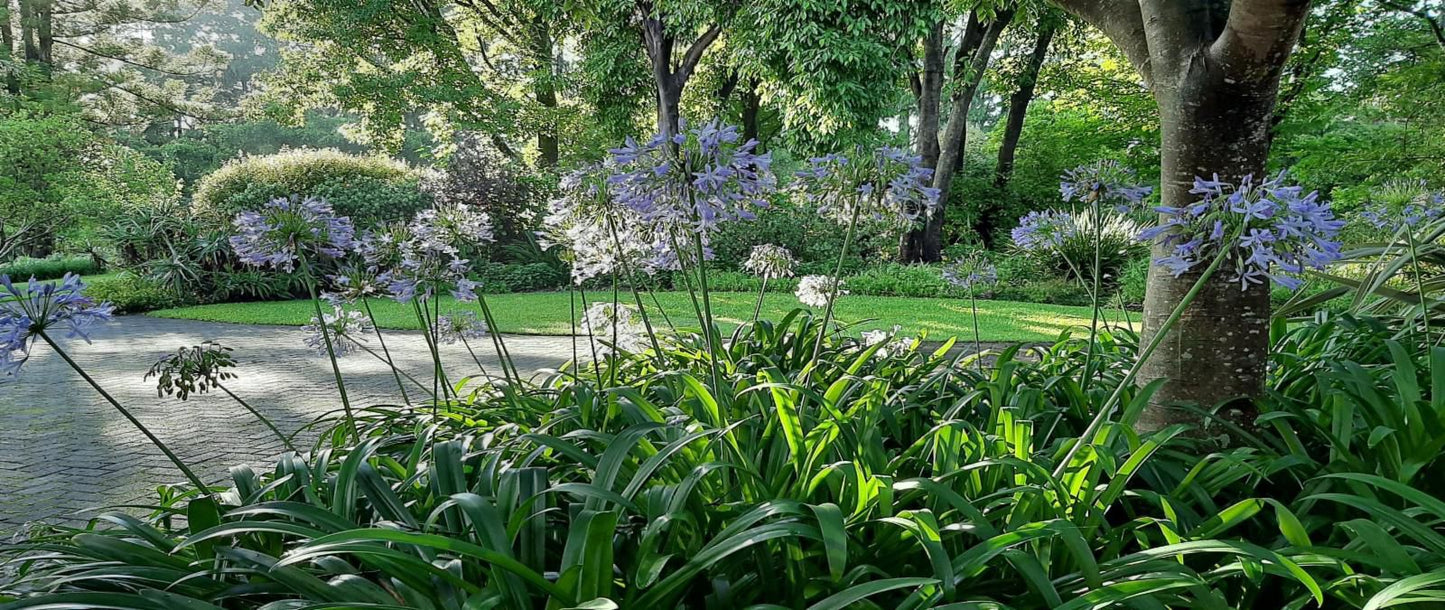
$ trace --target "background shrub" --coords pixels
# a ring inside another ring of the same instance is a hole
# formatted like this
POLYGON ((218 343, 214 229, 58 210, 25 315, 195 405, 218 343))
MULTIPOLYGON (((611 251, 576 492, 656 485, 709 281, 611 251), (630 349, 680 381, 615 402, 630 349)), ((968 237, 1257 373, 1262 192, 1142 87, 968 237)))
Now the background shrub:
POLYGON ((405 164, 385 157, 352 155, 333 149, 314 150, 291 150, 272 155, 236 159, 199 181, 194 195, 193 208, 197 214, 211 222, 226 222, 238 212, 259 207, 271 199, 296 195, 323 197, 329 201, 339 214, 352 217, 360 228, 380 222, 410 219, 416 212, 431 205, 432 199, 420 186, 421 173, 405 164))
POLYGON ((0 266, 0 275, 8 275, 16 281, 33 277, 39 280, 62 278, 67 272, 81 275, 94 274, 100 271, 100 266, 91 256, 68 256, 56 254, 43 258, 20 257, 9 263, 0 266))
POLYGON ((510 263, 482 265, 473 275, 490 292, 526 292, 561 289, 565 288, 570 278, 568 270, 553 264, 537 262, 539 263, 510 263))
POLYGON ((183 295, 154 280, 129 272, 116 275, 95 278, 87 282, 86 294, 99 302, 109 302, 115 306, 117 313, 136 313, 188 305, 192 302, 183 295))

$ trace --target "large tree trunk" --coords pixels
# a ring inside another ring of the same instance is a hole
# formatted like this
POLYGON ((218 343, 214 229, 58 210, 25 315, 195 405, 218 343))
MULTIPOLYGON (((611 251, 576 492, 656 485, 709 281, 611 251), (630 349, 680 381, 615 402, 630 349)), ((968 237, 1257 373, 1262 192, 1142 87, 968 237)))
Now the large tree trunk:
POLYGON ((974 97, 981 82, 998 39, 1014 15, 1014 8, 997 9, 993 21, 983 22, 977 11, 971 14, 968 26, 955 58, 953 74, 954 88, 948 121, 939 145, 939 154, 934 170, 933 187, 940 190, 938 204, 933 213, 922 226, 911 231, 904 242, 911 245, 914 256, 904 262, 937 262, 941 260, 943 229, 952 181, 962 165, 967 133, 967 117, 974 97))
MULTIPOLYGON (((4 47, 3 52, 0 56, 7 62, 14 62, 16 58, 16 40, 12 22, 15 15, 13 11, 11 0, 0 0, 4 4, 0 4, 0 43, 4 47)), ((7 73, 5 81, 6 91, 13 96, 17 96, 22 92, 17 72, 12 69, 7 73)))
MULTIPOLYGON (((939 21, 934 23, 924 42, 924 53, 922 71, 914 82, 918 118, 916 151, 925 167, 936 167, 940 152, 939 137, 940 109, 944 76, 944 58, 947 51, 944 45, 944 23, 939 21)), ((899 253, 900 262, 906 263, 923 260, 923 231, 907 231, 901 237, 899 253)))
POLYGON ((657 95, 657 130, 667 138, 678 132, 681 120, 680 103, 683 91, 706 50, 720 35, 721 27, 714 25, 698 36, 674 66, 673 52, 677 42, 675 35, 668 31, 663 17, 657 13, 651 2, 643 0, 637 4, 642 16, 642 40, 650 63, 657 95))
MULTIPOLYGON (((1194 177, 1214 174, 1236 183, 1242 176, 1262 173, 1270 144, 1270 124, 1283 67, 1295 45, 1310 2, 1306 0, 1059 0, 1067 9, 1102 30, 1127 55, 1155 96, 1161 119, 1161 197, 1164 205, 1175 206, 1194 202, 1196 196, 1189 193, 1194 177)), ((1229 400, 1255 397, 1262 391, 1268 350, 1269 287, 1245 289, 1228 281, 1234 270, 1225 267, 1206 286, 1141 369, 1139 383, 1169 380, 1152 398, 1138 425, 1144 431, 1172 423, 1199 421, 1191 412, 1170 409, 1181 404, 1211 407, 1229 400)), ((1151 267, 1145 307, 1144 341, 1152 340, 1198 278, 1190 273, 1178 278, 1151 267)), ((1247 402, 1225 413, 1238 421, 1251 421, 1247 402)))
MULTIPOLYGON (((1146 410, 1139 424, 1144 429, 1157 429, 1171 424, 1198 420, 1192 413, 1164 407, 1183 403, 1212 408, 1220 400, 1255 397, 1262 391, 1267 357, 1270 315, 1269 286, 1252 284, 1246 291, 1229 279, 1235 273, 1226 265, 1208 283, 1140 371, 1141 384, 1160 378, 1171 380, 1153 399, 1157 408, 1146 410)), ((1246 176, 1262 177, 1267 157, 1278 81, 1241 83, 1228 77, 1202 50, 1188 72, 1156 83, 1155 94, 1161 112, 1161 203, 1166 206, 1185 206, 1199 201, 1191 191, 1195 177, 1215 174, 1235 184, 1246 176)), ((1147 343, 1198 279, 1198 272, 1176 277, 1156 265, 1150 269, 1145 305, 1143 338, 1147 343)), ((1247 404, 1227 412, 1246 424, 1254 418, 1247 404)), ((1156 248, 1155 257, 1167 255, 1156 248)))

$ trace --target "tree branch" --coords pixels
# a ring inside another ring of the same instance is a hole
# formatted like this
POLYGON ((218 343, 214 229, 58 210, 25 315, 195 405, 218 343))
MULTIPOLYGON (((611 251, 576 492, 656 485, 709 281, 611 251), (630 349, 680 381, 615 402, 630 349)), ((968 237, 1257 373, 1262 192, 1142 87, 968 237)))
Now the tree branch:
POLYGON ((54 43, 64 46, 69 47, 88 54, 107 59, 115 60, 128 65, 163 74, 180 77, 191 77, 204 75, 208 71, 181 72, 148 65, 131 60, 124 57, 102 53, 96 50, 79 45, 57 38, 54 43))
POLYGON ((1137 0, 1055 0, 1062 8, 1098 29, 1120 49, 1139 73, 1147 86, 1152 82, 1153 71, 1143 17, 1137 0))
POLYGON ((686 52, 680 64, 674 72, 681 80, 686 81, 699 62, 706 49, 718 38, 722 30, 719 25, 713 25, 696 39, 686 52))
POLYGON ((1233 0, 1224 29, 1208 51, 1231 78, 1238 80, 1268 80, 1276 76, 1283 66, 1286 58, 1296 43, 1309 6, 1309 0, 1233 0))
POLYGON ((1424 10, 1418 10, 1399 3, 1392 0, 1381 0, 1381 4, 1391 9, 1409 14, 1423 20, 1430 28, 1438 44, 1442 50, 1445 50, 1445 26, 1442 26, 1441 22, 1424 10))

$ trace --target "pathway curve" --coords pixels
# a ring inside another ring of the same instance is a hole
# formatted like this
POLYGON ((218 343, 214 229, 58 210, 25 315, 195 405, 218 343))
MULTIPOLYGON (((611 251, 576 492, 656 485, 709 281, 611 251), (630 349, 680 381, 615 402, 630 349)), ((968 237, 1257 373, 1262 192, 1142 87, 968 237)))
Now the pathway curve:
MULTIPOLYGON (((211 339, 234 349, 237 377, 226 384, 289 434, 340 405, 328 360, 303 346, 304 333, 295 328, 236 325, 127 316, 95 331, 90 346, 79 340, 62 342, 79 364, 164 441, 207 482, 226 480, 230 465, 267 466, 282 452, 280 441, 222 393, 193 396, 187 402, 157 396, 154 381, 141 378, 155 360, 180 347, 211 339)), ((181 472, 47 347, 39 344, 18 378, 0 378, 0 544, 35 521, 76 524, 94 515, 86 509, 153 500, 157 485, 182 481, 181 472)), ((398 393, 388 365, 362 352, 341 360, 353 403, 359 405, 397 401, 398 393)), ((507 336, 507 346, 523 374, 558 366, 571 356, 570 337, 507 336)), ((399 365, 425 384, 430 382, 431 358, 420 333, 388 331, 385 337, 399 365)), ((444 346, 444 360, 455 377, 476 373, 475 363, 462 345, 444 346)), ((498 371, 490 340, 472 346, 490 371, 498 371)))

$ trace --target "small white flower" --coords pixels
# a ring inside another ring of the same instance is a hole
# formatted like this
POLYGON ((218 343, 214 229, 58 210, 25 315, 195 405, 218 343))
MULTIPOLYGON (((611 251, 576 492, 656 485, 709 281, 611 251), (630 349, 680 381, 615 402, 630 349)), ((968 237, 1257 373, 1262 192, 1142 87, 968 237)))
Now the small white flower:
POLYGON ((604 302, 594 304, 587 309, 582 320, 581 329, 601 341, 598 344, 599 354, 610 354, 613 347, 622 352, 637 353, 645 351, 648 347, 646 327, 641 321, 637 310, 627 305, 604 302))
POLYGON ((770 278, 787 277, 792 277, 795 261, 790 251, 786 247, 770 244, 754 246, 743 267, 755 274, 770 278))
MULTIPOLYGON (((364 341, 366 334, 372 332, 373 328, 368 318, 360 311, 346 311, 337 306, 332 313, 324 314, 325 327, 329 333, 335 356, 342 357, 348 355, 357 349, 356 341, 364 341)), ((321 355, 328 355, 320 321, 313 315, 310 324, 302 327, 302 331, 308 333, 304 340, 305 345, 311 348, 321 355)))
POLYGON ((801 277, 795 295, 805 305, 816 308, 826 308, 836 288, 838 296, 847 295, 848 291, 842 288, 843 282, 829 276, 815 275, 801 277))
POLYGON ((437 317, 438 337, 441 343, 449 345, 473 339, 479 339, 487 336, 488 328, 485 322, 478 318, 475 312, 467 311, 452 315, 445 315, 437 317))

